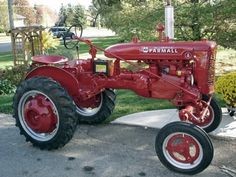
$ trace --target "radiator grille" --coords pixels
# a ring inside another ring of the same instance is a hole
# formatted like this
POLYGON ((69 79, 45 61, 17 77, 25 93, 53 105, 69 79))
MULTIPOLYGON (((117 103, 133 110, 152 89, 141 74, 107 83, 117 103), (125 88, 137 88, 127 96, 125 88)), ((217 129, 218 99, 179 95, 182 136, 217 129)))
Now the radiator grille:
POLYGON ((216 53, 215 51, 211 53, 210 56, 209 60, 208 75, 208 85, 214 85, 215 79, 215 63, 216 57, 216 53))

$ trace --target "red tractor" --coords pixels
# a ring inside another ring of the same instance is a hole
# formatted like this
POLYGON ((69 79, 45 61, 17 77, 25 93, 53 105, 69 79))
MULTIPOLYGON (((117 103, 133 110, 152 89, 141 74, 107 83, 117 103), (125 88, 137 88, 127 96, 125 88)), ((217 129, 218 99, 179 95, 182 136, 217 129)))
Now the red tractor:
POLYGON ((179 110, 179 115, 181 122, 176 122, 169 124, 160 130, 157 136, 155 145, 157 154, 162 163, 168 168, 177 172, 189 174, 195 174, 200 172, 206 168, 210 163, 213 157, 213 147, 210 140, 207 135, 203 130, 210 132, 216 129, 220 123, 222 118, 222 111, 213 97, 214 89, 216 43, 211 41, 206 40, 194 42, 174 42, 162 37, 163 28, 159 25, 160 40, 156 42, 140 42, 136 37, 129 43, 123 43, 111 46, 104 50, 96 46, 89 40, 81 38, 82 30, 80 35, 74 36, 73 39, 64 39, 64 43, 67 48, 71 46, 71 41, 84 42, 90 47, 91 58, 87 59, 68 60, 67 58, 59 56, 36 56, 32 58, 31 70, 19 86, 14 97, 14 101, 13 105, 16 124, 19 128, 21 133, 34 145, 42 149, 57 149, 69 142, 73 135, 78 122, 93 124, 101 123, 110 116, 115 106, 116 94, 114 89, 130 89, 142 97, 158 99, 166 99, 172 102, 179 110), (96 56, 98 50, 103 51, 105 56, 110 59, 98 59, 96 56), (129 69, 122 67, 124 62, 131 66, 135 69, 129 69))

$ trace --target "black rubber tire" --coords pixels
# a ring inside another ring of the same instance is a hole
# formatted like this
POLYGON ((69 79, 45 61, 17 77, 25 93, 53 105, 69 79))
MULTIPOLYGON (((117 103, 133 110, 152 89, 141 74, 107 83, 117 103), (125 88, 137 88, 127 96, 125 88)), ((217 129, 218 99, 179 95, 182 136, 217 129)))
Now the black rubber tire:
MULTIPOLYGON (((214 114, 213 122, 208 126, 204 128, 203 129, 208 133, 214 131, 220 124, 222 120, 222 112, 221 108, 217 102, 213 97, 210 104, 211 108, 212 107, 214 114)), ((202 100, 206 101, 206 103, 209 99, 209 97, 205 95, 203 95, 202 100)))
POLYGON ((115 94, 114 90, 111 89, 107 89, 101 93, 103 98, 102 103, 100 104, 102 104, 100 108, 96 114, 87 116, 81 114, 77 111, 78 120, 80 123, 93 124, 97 124, 101 123, 107 119, 112 113, 115 107, 116 94, 115 94))
POLYGON ((204 130, 197 126, 196 125, 185 122, 174 122, 169 124, 168 124, 161 129, 156 137, 155 148, 157 155, 164 166, 173 171, 176 172, 184 174, 193 175, 198 173, 202 171, 209 166, 213 158, 214 152, 213 146, 208 136, 204 131, 204 130), (166 147, 163 147, 164 142, 166 138, 170 135, 176 133, 184 133, 190 135, 196 139, 202 148, 203 155, 198 165, 192 168, 180 168, 176 166, 169 162, 167 158, 165 156, 163 150, 164 148, 167 152, 166 147))
POLYGON ((45 149, 49 150, 61 148, 71 140, 76 129, 77 122, 76 111, 76 107, 71 98, 65 89, 57 82, 49 78, 43 77, 34 77, 29 79, 22 82, 17 89, 13 101, 13 116, 16 120, 16 125, 20 130, 20 134, 24 134, 26 141, 30 141, 33 145, 38 147, 41 149, 45 149), (55 135, 50 139, 46 141, 42 141, 38 140, 25 131, 25 130, 21 124, 19 118, 18 110, 19 102, 23 95, 24 94, 33 90, 38 91, 45 94, 51 99, 57 110, 59 119, 59 124, 58 129, 55 135))

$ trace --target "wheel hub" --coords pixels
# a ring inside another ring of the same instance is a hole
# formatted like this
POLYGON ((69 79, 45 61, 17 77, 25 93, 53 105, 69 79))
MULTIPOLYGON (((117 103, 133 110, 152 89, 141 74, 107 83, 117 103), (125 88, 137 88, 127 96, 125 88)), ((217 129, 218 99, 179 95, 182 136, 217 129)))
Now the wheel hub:
POLYGON ((198 107, 188 106, 184 109, 183 109, 179 112, 179 116, 182 121, 189 121, 196 125, 197 125, 203 128, 208 126, 208 125, 212 123, 214 117, 214 113, 211 107, 207 105, 208 104, 204 101, 202 99, 197 106, 198 107), (207 109, 207 111, 204 117, 202 117, 203 114, 205 109, 207 109))
POLYGON ((166 149, 171 157, 176 161, 182 163, 188 163, 192 164, 199 158, 200 150, 198 143, 191 137, 187 135, 179 134, 172 136, 169 140, 167 144, 166 149))
POLYGON ((35 95, 37 96, 33 96, 25 103, 24 110, 24 117, 25 121, 29 128, 31 128, 34 132, 39 133, 49 133, 53 131, 56 127, 57 121, 57 117, 54 112, 54 107, 53 105, 45 96, 41 95, 35 95))

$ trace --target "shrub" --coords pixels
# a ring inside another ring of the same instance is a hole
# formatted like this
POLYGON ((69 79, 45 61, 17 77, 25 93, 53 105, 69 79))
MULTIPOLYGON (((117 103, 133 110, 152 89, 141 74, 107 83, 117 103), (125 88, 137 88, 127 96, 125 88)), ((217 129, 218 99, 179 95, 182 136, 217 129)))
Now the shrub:
POLYGON ((236 107, 236 71, 235 71, 223 75, 218 78, 216 84, 216 92, 222 94, 225 101, 229 106, 236 107))
POLYGON ((0 80, 0 95, 6 94, 10 94, 15 92, 16 88, 16 86, 12 84, 9 80, 5 79, 6 80, 0 80))
POLYGON ((0 27, 0 33, 4 33, 5 32, 4 28, 0 27))
POLYGON ((23 80, 28 69, 28 67, 24 65, 19 65, 21 66, 9 67, 3 70, 0 70, 0 80, 8 80, 12 85, 17 86, 18 86, 21 81, 23 80))

